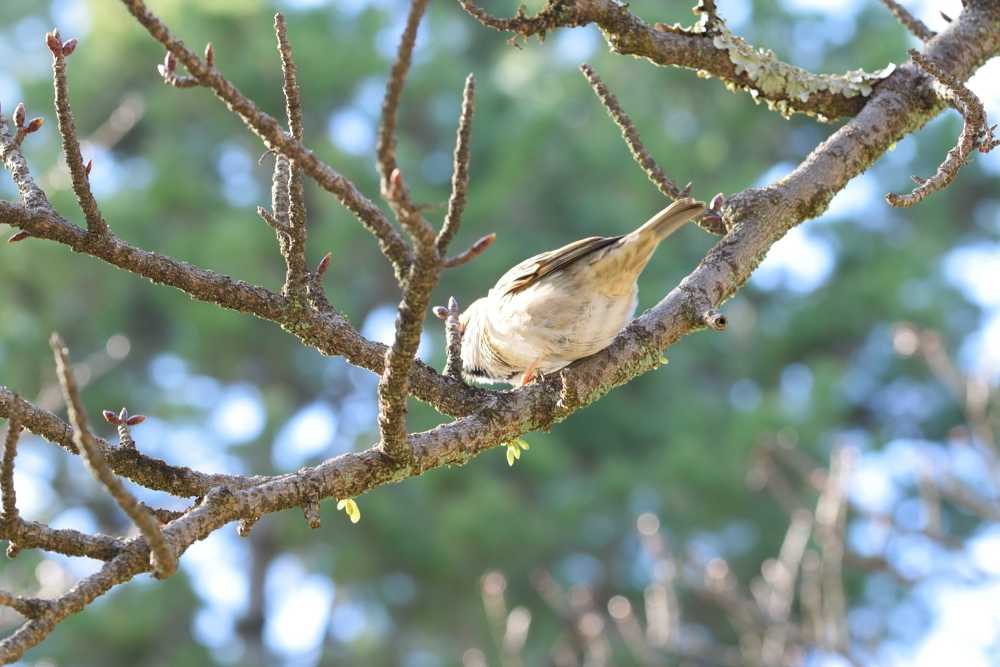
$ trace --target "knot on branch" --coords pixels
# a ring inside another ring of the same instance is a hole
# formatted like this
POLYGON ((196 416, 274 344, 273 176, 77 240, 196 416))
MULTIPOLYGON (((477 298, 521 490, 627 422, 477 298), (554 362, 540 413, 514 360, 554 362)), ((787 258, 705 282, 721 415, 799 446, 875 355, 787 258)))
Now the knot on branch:
POLYGON ((321 528, 321 514, 320 503, 322 495, 322 490, 320 481, 316 475, 310 474, 313 471, 309 468, 303 468, 298 471, 299 475, 303 477, 306 488, 305 493, 306 499, 302 506, 304 516, 310 528, 315 530, 321 528))

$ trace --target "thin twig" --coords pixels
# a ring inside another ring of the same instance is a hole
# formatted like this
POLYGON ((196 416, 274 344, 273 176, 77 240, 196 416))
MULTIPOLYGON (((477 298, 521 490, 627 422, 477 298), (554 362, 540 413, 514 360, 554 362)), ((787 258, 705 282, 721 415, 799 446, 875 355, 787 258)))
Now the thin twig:
POLYGON ((453 170, 451 182, 451 194, 449 198, 447 213, 442 227, 435 241, 439 253, 443 256, 458 230, 464 210, 468 191, 472 118, 475 106, 475 76, 470 73, 465 82, 453 158, 453 170))
MULTIPOLYGON (((634 123, 622 108, 617 98, 608 88, 592 68, 586 63, 579 68, 613 120, 620 129, 625 142, 633 158, 645 172, 648 178, 660 191, 665 197, 674 200, 686 197, 690 194, 690 184, 683 188, 680 187, 668 177, 643 144, 634 123)), ((725 234, 726 229, 717 218, 709 216, 698 219, 696 223, 711 233, 719 235, 725 234)))
MULTIPOLYGON (((306 256, 307 220, 302 169, 293 161, 289 164, 288 191, 288 243, 283 249, 287 268, 283 294, 305 297, 307 279, 306 256)), ((286 102, 286 114, 289 130, 293 138, 301 142, 303 137, 303 125, 299 83, 290 45, 284 16, 280 12, 275 14, 274 24, 282 68, 284 97, 286 102)))
POLYGON ((442 262, 443 268, 453 268, 464 265, 481 254, 495 242, 496 238, 496 233, 491 233, 479 239, 470 247, 457 255, 446 258, 442 262))
POLYGON ((409 269, 397 315, 394 340, 385 357, 385 368, 377 388, 380 449, 400 465, 408 464, 412 459, 412 452, 406 440, 406 424, 407 402, 410 390, 409 374, 419 346, 424 316, 428 307, 431 292, 436 282, 441 266, 435 246, 431 243, 418 243, 416 259, 409 269))
POLYGON ((945 159, 938 168, 934 175, 927 179, 914 176, 913 179, 918 185, 911 193, 903 195, 888 193, 885 198, 888 203, 895 207, 910 207, 920 202, 930 194, 946 187, 952 182, 961 168, 966 163, 974 148, 985 154, 1000 144, 992 135, 996 126, 988 126, 986 114, 981 102, 967 86, 947 73, 927 57, 912 49, 908 51, 915 64, 937 80, 944 89, 943 97, 951 103, 963 117, 964 124, 956 146, 949 150, 945 159))
POLYGON ((446 343, 446 364, 443 375, 461 380, 463 366, 461 354, 462 338, 462 331, 460 323, 460 317, 461 313, 458 301, 455 297, 450 297, 447 307, 435 307, 434 312, 435 316, 445 321, 446 343))
POLYGON ((206 64, 180 41, 174 38, 165 25, 147 8, 142 0, 121 0, 126 7, 151 36, 183 63, 190 73, 200 84, 210 88, 264 143, 270 149, 281 153, 290 158, 322 187, 336 196, 377 239, 380 249, 393 265, 397 278, 401 280, 412 260, 412 254, 402 238, 379 208, 359 191, 353 183, 321 160, 299 141, 283 130, 276 119, 262 111, 214 68, 206 64))
POLYGON ((74 194, 86 220, 88 232, 95 237, 106 235, 108 228, 90 188, 88 167, 82 156, 69 99, 65 49, 58 32, 54 30, 46 35, 46 40, 53 57, 53 73, 55 96, 55 105, 64 156, 70 172, 74 194))
POLYGON ((898 21, 919 39, 924 42, 928 41, 936 36, 936 33, 928 28, 921 20, 917 18, 904 7, 895 0, 880 0, 898 21))
POLYGON ((382 105, 381 120, 376 151, 382 194, 393 210, 400 223, 414 239, 415 243, 425 243, 434 238, 433 231, 410 198, 396 158, 396 138, 397 116, 402 93, 410 66, 418 29, 427 7, 429 0, 412 0, 405 27, 400 40, 396 58, 391 69, 382 105))
POLYGON ((0 514, 0 524, 9 525, 18 518, 18 511, 16 505, 16 496, 13 479, 15 458, 17 453, 17 447, 22 427, 19 417, 15 414, 10 417, 5 437, 2 464, 0 471, 0 493, 2 493, 2 514, 0 514))
POLYGON ((86 416, 69 362, 67 349, 58 334, 53 334, 49 342, 53 351, 60 383, 66 400, 70 419, 74 430, 74 442, 88 467, 97 479, 103 484, 120 507, 132 520, 149 543, 153 556, 152 563, 158 578, 166 578, 176 570, 176 558, 162 534, 158 520, 141 506, 106 463, 89 429, 86 416))

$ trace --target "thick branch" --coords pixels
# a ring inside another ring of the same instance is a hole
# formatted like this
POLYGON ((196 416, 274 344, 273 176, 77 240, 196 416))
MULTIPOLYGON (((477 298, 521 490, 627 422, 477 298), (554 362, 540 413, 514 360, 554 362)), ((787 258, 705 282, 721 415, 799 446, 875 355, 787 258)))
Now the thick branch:
POLYGON ((986 114, 981 102, 968 87, 943 70, 930 59, 914 50, 909 50, 913 61, 934 78, 944 87, 944 98, 951 102, 963 116, 964 124, 957 144, 948 153, 934 175, 927 179, 914 176, 913 180, 919 184, 910 194, 902 195, 892 193, 886 194, 886 201, 891 205, 897 207, 910 207, 920 202, 930 194, 946 187, 952 182, 975 148, 986 154, 1000 143, 992 135, 994 128, 987 125, 986 114))
POLYGON ((541 35, 561 27, 576 27, 595 23, 600 27, 611 50, 617 53, 643 57, 658 65, 682 67, 697 70, 700 76, 714 76, 725 82, 728 87, 744 90, 782 114, 801 113, 827 119, 855 116, 869 98, 876 83, 888 76, 892 68, 871 74, 856 70, 841 75, 815 74, 780 61, 773 52, 755 47, 730 32, 720 23, 712 23, 710 13, 703 13, 702 23, 689 29, 661 24, 650 26, 629 11, 628 5, 614 0, 550 0, 536 16, 528 17, 521 12, 514 19, 497 19, 475 6, 471 0, 458 0, 465 10, 487 27, 524 36, 541 35))
POLYGON ((153 565, 158 577, 165 578, 176 570, 176 558, 161 532, 158 520, 144 508, 124 486, 101 455, 101 451, 89 429, 86 415, 69 362, 67 349, 57 334, 53 334, 50 341, 53 351, 60 383, 62 387, 74 433, 74 443, 87 466, 98 480, 103 484, 119 506, 132 520, 151 546, 153 554, 153 565))
POLYGON ((393 344, 386 353, 385 368, 378 386, 378 422, 381 448, 392 459, 401 463, 408 463, 413 456, 406 438, 407 400, 410 392, 409 379, 411 368, 419 346, 424 317, 428 308, 431 292, 436 283, 441 266, 433 240, 418 244, 416 261, 411 265, 404 287, 402 300, 399 304, 393 344))

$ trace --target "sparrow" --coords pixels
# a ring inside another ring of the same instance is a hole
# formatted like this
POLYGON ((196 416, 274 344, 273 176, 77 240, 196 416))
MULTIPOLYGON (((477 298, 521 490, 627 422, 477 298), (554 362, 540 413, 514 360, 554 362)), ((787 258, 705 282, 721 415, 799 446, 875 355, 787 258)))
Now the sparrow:
POLYGON ((638 303, 638 278, 661 242, 686 223, 702 214, 705 209, 703 202, 685 198, 673 202, 635 230, 622 236, 584 238, 557 249, 530 257, 504 273, 486 296, 475 301, 461 315, 459 321, 463 334, 461 351, 463 377, 470 382, 528 384, 540 374, 551 373, 607 347, 632 318, 638 303))

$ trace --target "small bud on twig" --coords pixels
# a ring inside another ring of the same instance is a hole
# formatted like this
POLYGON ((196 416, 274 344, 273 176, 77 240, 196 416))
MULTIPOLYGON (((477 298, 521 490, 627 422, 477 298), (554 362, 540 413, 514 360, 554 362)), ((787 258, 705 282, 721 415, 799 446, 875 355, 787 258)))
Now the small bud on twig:
POLYGON ((319 263, 316 270, 317 279, 321 279, 327 271, 329 267, 332 255, 332 252, 327 252, 323 257, 319 263))
POLYGON ((91 158, 87 163, 85 167, 85 175, 89 177, 91 173, 93 166, 93 161, 91 158))
POLYGON ((15 127, 20 128, 24 126, 26 111, 24 103, 20 102, 16 107, 12 117, 15 127))
POLYGON ((433 314, 440 320, 447 320, 449 313, 447 308, 443 306, 435 306, 432 310, 433 314))
POLYGON ((120 422, 117 415, 113 411, 109 410, 103 410, 102 413, 103 418, 110 424, 119 426, 120 422))
POLYGON ((146 420, 146 415, 133 415, 126 420, 125 424, 129 426, 134 426, 140 424, 146 420))
POLYGON ((43 126, 44 122, 44 118, 40 117, 34 117, 24 128, 24 133, 29 134, 33 133, 37 131, 43 126))
POLYGON ((57 30, 53 30, 52 32, 46 33, 45 38, 46 44, 55 59, 63 56, 62 43, 57 30))
POLYGON ((8 238, 7 242, 11 244, 19 242, 27 238, 31 235, 26 231, 20 230, 8 238))
POLYGON ((205 48, 204 55, 205 61, 208 67, 214 67, 214 50, 213 45, 210 41, 205 48))
POLYGON ((64 56, 68 56, 72 54, 75 50, 78 44, 78 40, 76 38, 72 38, 62 44, 62 52, 64 56))

